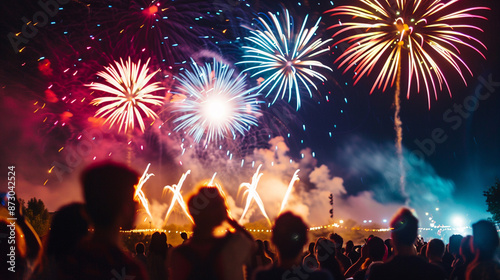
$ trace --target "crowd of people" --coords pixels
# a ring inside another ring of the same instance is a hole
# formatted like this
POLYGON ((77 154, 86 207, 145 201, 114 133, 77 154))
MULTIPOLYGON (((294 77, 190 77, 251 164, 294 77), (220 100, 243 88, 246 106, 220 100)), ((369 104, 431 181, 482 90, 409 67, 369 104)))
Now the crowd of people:
MULTIPOLYGON (((249 232, 233 219, 228 209, 224 193, 217 187, 205 185, 199 187, 194 195, 189 198, 187 206, 194 223, 192 237, 182 232, 183 243, 176 247, 168 246, 166 233, 157 232, 152 235, 148 246, 138 242, 133 253, 124 251, 120 239, 120 229, 132 229, 138 205, 133 198, 139 174, 125 166, 110 161, 91 166, 84 171, 81 178, 85 203, 73 203, 59 209, 52 219, 50 231, 41 243, 27 223, 23 222, 22 213, 16 213, 18 220, 15 237, 15 272, 9 271, 5 260, 1 265, 0 279, 28 279, 41 280, 56 279, 155 280, 160 279, 185 280, 212 279, 235 280, 253 279, 258 280, 304 279, 313 280, 378 279, 453 280, 500 280, 500 264, 498 260, 499 240, 497 229, 493 223, 483 220, 472 224, 472 236, 452 235, 446 245, 441 239, 433 239, 427 242, 418 237, 418 220, 410 209, 401 208, 390 221, 391 239, 384 240, 371 234, 362 246, 357 246, 351 241, 344 242, 343 238, 335 233, 319 238, 314 242, 308 242, 308 227, 300 217, 290 212, 281 213, 274 223, 271 240, 274 250, 269 241, 255 240, 249 232)), ((2 219, 0 225, 1 237, 11 234, 10 221, 2 219)), ((9 251, 10 245, 0 239, 2 254, 9 251)))

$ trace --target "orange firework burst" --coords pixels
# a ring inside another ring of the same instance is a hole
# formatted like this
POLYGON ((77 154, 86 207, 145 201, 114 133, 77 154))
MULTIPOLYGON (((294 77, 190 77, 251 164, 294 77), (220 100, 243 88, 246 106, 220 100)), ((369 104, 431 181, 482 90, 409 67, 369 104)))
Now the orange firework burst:
POLYGON ((459 75, 467 85, 463 72, 465 68, 472 76, 472 72, 461 57, 460 48, 468 48, 472 49, 484 57, 479 48, 487 49, 481 41, 466 33, 473 30, 482 31, 479 27, 462 23, 474 19, 487 19, 476 12, 490 9, 486 7, 474 7, 462 9, 455 9, 459 0, 454 0, 445 2, 440 0, 398 0, 394 1, 358 0, 363 5, 355 6, 342 6, 326 11, 333 16, 339 16, 344 15, 353 17, 351 21, 335 24, 329 28, 341 28, 332 37, 336 37, 348 31, 358 31, 356 33, 336 42, 336 44, 347 42, 351 44, 335 62, 340 62, 339 67, 347 66, 344 72, 354 69, 356 83, 365 75, 370 74, 379 62, 383 65, 370 92, 377 88, 384 90, 389 86, 393 86, 396 79, 399 66, 405 56, 408 62, 408 81, 407 98, 409 96, 412 83, 416 82, 417 92, 424 85, 428 98, 428 105, 430 109, 430 97, 432 92, 437 100, 438 87, 442 91, 444 84, 451 95, 447 80, 437 60, 446 61, 459 75))

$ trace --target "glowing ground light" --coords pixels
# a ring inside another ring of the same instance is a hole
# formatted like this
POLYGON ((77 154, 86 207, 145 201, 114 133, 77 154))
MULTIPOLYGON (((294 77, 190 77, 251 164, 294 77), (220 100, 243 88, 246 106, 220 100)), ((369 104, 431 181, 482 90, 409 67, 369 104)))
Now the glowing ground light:
POLYGON ((260 169, 263 165, 259 165, 254 175, 253 175, 251 183, 242 183, 238 189, 246 188, 243 194, 244 198, 246 194, 246 202, 244 210, 240 218, 240 224, 245 216, 253 200, 256 202, 262 214, 266 219, 271 226, 271 223, 267 215, 262 201, 259 195, 256 190, 259 181, 263 173, 260 173, 260 169))
POLYGON ((176 78, 179 82, 177 95, 184 95, 186 99, 176 103, 175 113, 180 113, 180 116, 174 119, 174 123, 178 123, 174 130, 182 130, 193 136, 195 141, 199 142, 204 138, 207 143, 225 138, 234 138, 238 133, 242 135, 253 126, 257 126, 260 113, 258 95, 253 88, 247 90, 245 75, 234 75, 234 70, 227 65, 214 59, 213 64, 207 63, 202 68, 192 60, 192 71, 185 71, 176 78))
POLYGON ((156 91, 163 90, 159 82, 152 83, 148 85, 149 82, 159 70, 148 75, 148 66, 150 59, 142 66, 140 60, 136 63, 131 62, 130 56, 125 63, 121 58, 119 62, 115 60, 115 66, 111 65, 104 70, 96 74, 106 80, 107 84, 101 83, 93 83, 88 86, 92 89, 107 93, 113 96, 99 97, 92 100, 91 104, 96 105, 104 105, 96 112, 95 117, 100 117, 105 118, 104 123, 109 123, 110 128, 117 124, 119 133, 123 129, 125 134, 129 130, 133 130, 137 121, 142 132, 144 132, 145 127, 143 119, 143 115, 154 120, 159 116, 148 106, 162 106, 164 97, 151 94, 156 91))
POLYGON ((289 103, 295 95, 297 111, 301 105, 301 88, 305 88, 312 98, 311 86, 318 90, 312 78, 325 82, 327 78, 312 68, 322 68, 332 71, 330 67, 324 65, 315 58, 329 50, 327 45, 331 42, 331 38, 323 42, 321 38, 313 39, 318 28, 321 18, 310 28, 306 28, 308 16, 307 14, 298 32, 294 20, 285 8, 282 19, 278 17, 279 13, 275 14, 269 13, 271 21, 266 17, 257 17, 257 29, 249 27, 251 35, 244 38, 251 43, 242 47, 245 52, 243 60, 237 64, 243 64, 249 66, 244 70, 253 73, 250 77, 258 77, 262 75, 266 77, 260 84, 259 92, 267 91, 266 97, 274 93, 273 103, 281 96, 282 100, 287 94, 289 103))
POLYGON ((168 190, 172 191, 173 195, 170 205, 167 212, 165 216, 165 222, 167 221, 170 214, 176 202, 180 205, 184 213, 194 225, 194 222, 189 214, 187 209, 186 204, 180 192, 180 191, 185 180, 188 174, 189 175, 191 171, 192 170, 188 170, 186 173, 182 174, 182 175, 178 183, 179 184, 173 184, 172 186, 168 185, 164 187, 163 191, 163 195, 168 190))
POLYGON ((429 109, 432 92, 437 100, 438 86, 441 91, 444 84, 451 96, 448 82, 439 64, 447 64, 459 74, 465 84, 467 84, 462 71, 465 69, 472 75, 471 71, 463 59, 460 48, 470 48, 484 57, 480 50, 476 46, 486 49, 485 45, 477 39, 466 32, 475 30, 483 32, 479 27, 463 23, 476 19, 486 20, 485 17, 475 14, 476 11, 490 10, 486 7, 474 7, 463 9, 457 8, 459 0, 454 0, 445 2, 440 0, 401 0, 393 1, 359 0, 360 6, 340 6, 326 12, 334 16, 350 16, 349 20, 334 25, 329 28, 341 28, 333 35, 334 39, 346 32, 357 32, 335 42, 335 46, 347 41, 350 45, 335 61, 340 62, 339 68, 345 66, 345 72, 352 69, 356 83, 364 76, 370 74, 378 63, 382 65, 380 70, 376 69, 378 75, 370 92, 377 88, 384 90, 389 86, 393 86, 398 73, 398 68, 405 58, 407 62, 407 77, 408 81, 407 98, 409 98, 412 84, 416 83, 418 93, 424 83, 429 109))

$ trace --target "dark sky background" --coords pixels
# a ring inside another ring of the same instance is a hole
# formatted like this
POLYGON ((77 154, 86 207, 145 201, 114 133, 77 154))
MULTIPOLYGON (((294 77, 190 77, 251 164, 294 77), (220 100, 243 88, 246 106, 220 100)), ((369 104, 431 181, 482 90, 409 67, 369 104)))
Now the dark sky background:
MULTIPOLYGON (((84 121, 94 113, 87 107, 64 103, 48 103, 44 114, 33 113, 37 107, 34 102, 43 102, 47 97, 44 92, 51 83, 56 85, 54 91, 59 99, 70 93, 79 98, 86 97, 82 85, 93 81, 94 73, 114 58, 124 55, 128 43, 114 45, 121 35, 91 26, 89 22, 111 27, 123 25, 125 36, 133 34, 135 16, 127 17, 114 8, 110 16, 106 4, 115 5, 118 1, 85 1, 92 4, 88 9, 74 1, 69 3, 49 20, 55 22, 44 27, 26 44, 26 50, 15 54, 6 34, 21 30, 23 16, 29 18, 40 10, 35 1, 24 0, 0 4, 2 12, 0 85, 2 141, 1 154, 2 169, 7 173, 6 165, 15 164, 19 175, 18 192, 26 197, 37 196, 43 198, 52 212, 64 203, 79 197, 75 188, 66 186, 76 184, 78 172, 85 164, 78 164, 66 173, 64 180, 55 180, 53 174, 47 176, 47 171, 54 162, 64 162, 64 155, 57 149, 74 141, 77 134, 88 128, 84 121), (46 116, 50 120, 69 110, 75 115, 68 127, 49 128, 43 121, 46 116), (50 60, 54 73, 50 78, 38 70, 40 56, 50 60), (102 44, 88 52, 83 51, 90 40, 88 35, 105 38, 102 44), (80 71, 76 76, 69 75, 74 70, 80 71), (41 186, 48 179, 47 186, 41 186)), ((500 45, 498 34, 500 27, 500 2, 492 0, 464 1, 456 6, 490 6, 491 11, 480 12, 489 20, 472 22, 484 29, 484 33, 472 32, 489 49, 484 51, 486 60, 472 51, 462 49, 461 57, 466 61, 474 75, 464 72, 468 86, 464 85, 457 73, 444 67, 452 92, 451 98, 446 91, 439 92, 437 101, 432 99, 429 111, 424 91, 418 94, 413 90, 409 99, 404 96, 401 102, 401 115, 408 184, 407 191, 412 199, 410 205, 421 213, 440 207, 440 223, 450 224, 448 217, 457 214, 466 216, 467 222, 488 217, 483 193, 500 175, 500 45), (460 114, 456 110, 478 93, 486 97, 477 103, 477 108, 460 114), (445 142, 429 144, 434 130, 444 133, 445 142), (419 145, 426 142, 427 154, 419 145)), ((241 143, 228 145, 240 151, 265 146, 267 133, 284 136, 291 158, 299 160, 303 149, 309 148, 316 158, 317 166, 324 164, 329 168, 331 177, 340 177, 347 192, 338 197, 347 200, 367 190, 373 192, 373 199, 382 204, 402 204, 404 200, 398 191, 394 142, 393 97, 394 88, 369 94, 374 74, 364 78, 353 87, 352 73, 343 74, 333 62, 341 53, 342 45, 320 59, 333 68, 334 72, 326 73, 328 81, 321 85, 312 99, 304 96, 302 108, 296 113, 294 105, 279 101, 264 113, 263 132, 254 129, 241 143)), ((215 32, 216 37, 196 47, 181 47, 199 54, 201 49, 210 49, 234 63, 241 54, 239 37, 244 33, 236 22, 243 22, 252 18, 252 12, 277 11, 279 3, 252 1, 249 9, 243 2, 219 0, 206 3, 207 7, 197 5, 195 11, 216 7, 223 11, 222 16, 207 17, 201 21, 200 32, 215 32)), ((161 167, 170 171, 169 175, 160 175, 156 180, 167 178, 175 181, 183 171, 175 159, 179 150, 167 148, 142 153, 141 162, 155 157, 161 167)), ((304 1, 285 4, 296 17, 311 13, 310 23, 332 6, 329 1, 304 1)), ((323 14, 321 37, 327 39, 333 32, 324 28, 335 23, 337 19, 323 14)), ((137 141, 154 147, 159 140, 154 135, 148 134, 137 141)), ((131 42, 126 56, 145 57, 131 42)), ((113 141, 123 141, 117 137, 100 149, 123 149, 121 145, 113 146, 113 141)), ((352 0, 335 1, 335 6, 356 3, 352 0)), ((141 43, 155 45, 155 39, 137 39, 141 43)), ((305 190, 312 188, 308 178, 301 181, 305 190)), ((188 5, 179 7, 178 12, 187 11, 188 5)), ((174 72, 186 65, 174 64, 174 72)), ((402 83, 402 93, 406 93, 406 85, 402 83)), ((83 162, 92 161, 85 156, 83 162)))

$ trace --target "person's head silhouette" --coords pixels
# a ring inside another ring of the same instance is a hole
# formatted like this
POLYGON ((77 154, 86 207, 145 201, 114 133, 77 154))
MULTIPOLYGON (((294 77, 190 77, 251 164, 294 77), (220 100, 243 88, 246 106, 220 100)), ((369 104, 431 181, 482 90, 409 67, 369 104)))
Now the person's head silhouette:
POLYGON ((499 245, 499 240, 498 233, 494 224, 488 221, 484 220, 480 220, 472 225, 473 236, 472 241, 472 249, 477 258, 481 260, 489 260, 493 258, 496 250, 499 245))
POLYGON ((394 247, 397 248, 403 246, 413 246, 414 243, 417 237, 418 229, 418 220, 408 208, 401 208, 395 215, 392 219, 390 223, 391 230, 391 235, 393 242, 394 247))
POLYGON ((301 218, 290 212, 285 212, 278 217, 273 228, 272 242, 276 245, 281 260, 294 260, 302 251, 303 247, 307 241, 307 227, 301 218))
POLYGON ((227 219, 228 215, 226 203, 224 196, 222 195, 217 187, 209 186, 201 186, 198 191, 188 201, 188 208, 195 225, 195 231, 210 231, 221 224, 221 223, 227 219))
POLYGON ((82 174, 81 179, 83 187, 83 191, 87 212, 97 231, 103 230, 106 231, 118 231, 120 228, 125 229, 132 229, 138 204, 134 199, 135 186, 138 182, 139 174, 124 165, 112 162, 102 162, 89 166, 82 174))

